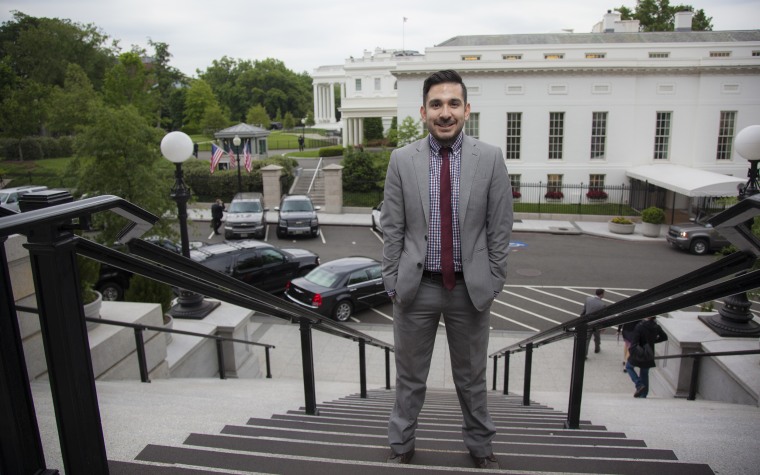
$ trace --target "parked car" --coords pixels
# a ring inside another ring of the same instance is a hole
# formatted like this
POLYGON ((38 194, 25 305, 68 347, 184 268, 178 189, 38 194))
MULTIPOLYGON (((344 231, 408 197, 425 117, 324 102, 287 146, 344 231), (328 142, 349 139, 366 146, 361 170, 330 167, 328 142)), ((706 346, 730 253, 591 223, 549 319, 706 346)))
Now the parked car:
POLYGON ((694 254, 701 255, 705 254, 710 251, 716 251, 731 244, 729 241, 718 233, 707 221, 709 218, 699 219, 686 223, 677 223, 670 226, 666 238, 667 242, 673 246, 690 252, 694 254))
POLYGON ((230 204, 226 211, 227 213, 224 229, 225 239, 252 237, 258 239, 264 239, 266 232, 266 213, 268 209, 264 208, 262 204, 262 195, 259 193, 250 193, 246 192, 236 194, 230 204))
POLYGON ((7 208, 16 212, 19 212, 19 200, 23 195, 28 193, 47 190, 47 186, 28 185, 24 186, 7 188, 0 189, 0 206, 7 208))
POLYGON ((270 244, 254 240, 243 240, 241 241, 229 241, 222 243, 203 246, 191 251, 191 259, 211 269, 231 276, 261 290, 273 293, 280 293, 284 291, 288 282, 297 277, 305 275, 320 264, 318 255, 304 249, 280 249, 270 244))
POLYGON ((278 213, 277 235, 280 239, 291 234, 302 235, 309 235, 315 238, 319 233, 319 225, 317 212, 321 208, 318 206, 314 206, 309 196, 305 195, 286 195, 282 199, 279 207, 274 208, 278 213))
MULTIPOLYGON (((129 287, 130 281, 133 274, 120 268, 101 263, 100 269, 99 278, 94 287, 97 291, 101 293, 104 301, 120 301, 124 299, 125 292, 129 287)), ((181 246, 177 243, 167 238, 151 236, 143 239, 178 254, 181 254, 181 246)), ((197 247, 199 243, 190 243, 191 247, 197 247)))
POLYGON ((390 301, 383 284, 381 273, 381 264, 376 260, 364 257, 349 257, 335 260, 321 265, 310 272, 306 276, 292 280, 284 295, 292 301, 316 312, 342 322, 346 321, 353 315, 355 310, 373 307, 390 301))
POLYGON ((372 209, 371 217, 372 219, 372 229, 379 233, 382 233, 382 228, 380 218, 383 204, 382 200, 379 204, 372 209))

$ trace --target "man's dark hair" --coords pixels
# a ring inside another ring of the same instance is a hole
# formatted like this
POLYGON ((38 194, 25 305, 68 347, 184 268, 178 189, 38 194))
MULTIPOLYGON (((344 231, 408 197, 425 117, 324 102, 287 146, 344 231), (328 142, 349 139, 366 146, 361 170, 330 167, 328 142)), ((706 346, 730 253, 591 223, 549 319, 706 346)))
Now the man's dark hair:
POLYGON ((464 103, 467 104, 467 89, 460 75, 455 70, 442 70, 432 74, 424 81, 423 88, 423 106, 426 104, 428 92, 434 85, 445 83, 456 83, 461 85, 463 93, 464 103))
POLYGON ((602 289, 600 288, 595 291, 596 296, 602 296, 604 293, 604 289, 602 289))

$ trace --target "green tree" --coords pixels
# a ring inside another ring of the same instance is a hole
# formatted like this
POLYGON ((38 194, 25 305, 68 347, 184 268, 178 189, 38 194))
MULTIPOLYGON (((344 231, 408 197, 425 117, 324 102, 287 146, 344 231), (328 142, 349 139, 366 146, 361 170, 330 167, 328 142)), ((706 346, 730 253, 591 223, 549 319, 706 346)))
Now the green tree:
POLYGON ((71 63, 67 70, 64 87, 54 87, 49 103, 48 128, 51 133, 58 135, 73 135, 88 125, 92 124, 97 109, 102 107, 102 101, 94 89, 88 77, 79 65, 71 63))
POLYGON ((383 128, 382 119, 378 117, 363 118, 364 130, 364 137, 366 141, 375 140, 379 140, 383 139, 383 128))
POLYGON ((343 170, 344 190, 354 192, 367 192, 379 189, 378 183, 382 180, 382 171, 376 168, 373 161, 371 153, 355 148, 346 151, 342 162, 343 170))
MULTIPOLYGON (((176 234, 171 230, 170 220, 162 219, 177 208, 168 196, 173 182, 172 171, 160 154, 159 147, 162 132, 150 126, 133 106, 117 108, 104 107, 99 110, 93 123, 76 137, 77 157, 72 165, 74 173, 79 176, 77 194, 104 195, 116 195, 163 218, 153 227, 157 235, 170 236, 176 234)), ((101 231, 98 241, 108 244, 114 243, 118 233, 126 223, 125 219, 111 212, 98 213, 93 216, 93 225, 101 231)))
POLYGON ((206 134, 212 134, 217 131, 225 128, 229 126, 230 122, 228 118, 228 114, 225 114, 221 107, 215 103, 208 106, 204 113, 201 123, 201 131, 206 134))
POLYGON ((132 51, 120 55, 119 60, 106 74, 104 85, 104 99, 106 104, 116 108, 128 105, 134 106, 144 117, 149 118, 155 117, 155 112, 157 108, 156 98, 149 93, 152 84, 141 57, 141 52, 132 51))
POLYGON ((265 108, 261 104, 257 104, 249 109, 246 115, 246 123, 268 129, 270 125, 270 119, 265 108))
POLYGON ((216 105, 218 108, 218 103, 214 94, 209 84, 205 81, 201 79, 196 79, 191 81, 185 96, 184 115, 184 124, 185 130, 189 133, 197 133, 201 131, 201 123, 207 108, 216 105))
POLYGON ((283 120, 283 128, 286 129, 292 129, 296 126, 296 122, 291 112, 286 112, 284 117, 283 120))
POLYGON ((168 44, 161 42, 155 42, 149 38, 148 44, 154 48, 149 74, 152 78, 151 83, 156 86, 151 91, 155 96, 156 110, 157 114, 155 126, 170 130, 175 130, 181 128, 184 103, 176 100, 177 96, 176 91, 183 89, 187 82, 186 77, 177 69, 170 66, 169 62, 172 56, 169 50, 168 44))
POLYGON ((407 116, 402 122, 398 130, 398 146, 402 146, 413 142, 424 136, 423 132, 421 130, 421 121, 415 121, 411 116, 407 116))
POLYGON ((46 120, 48 108, 48 98, 51 92, 51 87, 33 80, 21 80, 16 88, 8 88, 3 91, 4 95, 0 104, 0 126, 7 137, 20 138, 30 135, 36 135, 42 133, 46 120))
POLYGON ((703 9, 695 10, 693 6, 689 5, 670 5, 669 0, 640 0, 633 10, 625 6, 621 6, 615 9, 621 13, 621 19, 626 20, 639 20, 641 31, 647 32, 668 31, 674 31, 675 25, 675 13, 682 11, 689 11, 694 12, 694 16, 692 20, 692 30, 697 31, 708 31, 712 30, 712 17, 707 17, 703 9))

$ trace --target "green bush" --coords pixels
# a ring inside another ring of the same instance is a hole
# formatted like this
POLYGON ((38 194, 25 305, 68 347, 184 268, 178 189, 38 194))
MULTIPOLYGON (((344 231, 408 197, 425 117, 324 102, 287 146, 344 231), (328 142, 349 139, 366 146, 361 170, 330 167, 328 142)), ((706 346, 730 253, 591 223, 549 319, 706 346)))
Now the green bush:
POLYGON ((339 156, 343 155, 344 151, 344 147, 338 145, 325 147, 319 149, 319 157, 330 157, 339 156))
POLYGON ((124 300, 130 302, 156 303, 161 304, 162 312, 165 313, 171 308, 171 301, 173 297, 173 293, 170 286, 135 273, 130 280, 129 288, 125 292, 124 300))
POLYGON ((633 224, 633 222, 627 218, 620 216, 611 219, 611 222, 617 224, 621 224, 628 225, 633 224))
POLYGON ((349 148, 342 162, 343 168, 343 187, 344 191, 353 192, 370 192, 378 189, 378 183, 382 178, 383 174, 374 164, 373 154, 356 148, 349 148))
POLYGON ((646 223, 656 224, 660 224, 664 223, 665 219, 665 214, 663 210, 657 207, 648 207, 642 211, 641 216, 642 221, 646 223))
POLYGON ((6 160, 18 160, 18 139, 12 138, 0 138, 0 155, 6 160))
POLYGON ((19 143, 19 147, 21 150, 21 158, 24 160, 38 160, 44 158, 43 148, 41 142, 41 138, 31 136, 22 138, 19 143))

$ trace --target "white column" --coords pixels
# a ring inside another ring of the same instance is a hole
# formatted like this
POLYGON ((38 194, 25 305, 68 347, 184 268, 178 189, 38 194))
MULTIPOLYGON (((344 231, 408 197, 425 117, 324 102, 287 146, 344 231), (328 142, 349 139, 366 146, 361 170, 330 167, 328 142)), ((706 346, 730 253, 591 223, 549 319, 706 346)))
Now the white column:
POLYGON ((349 144, 349 138, 351 131, 351 120, 347 118, 343 118, 344 128, 342 136, 343 147, 347 147, 349 144))
POLYGON ((357 128, 358 130, 356 144, 360 146, 363 142, 363 138, 364 134, 363 129, 363 119, 361 118, 357 118, 358 127, 357 128))
POLYGON ((330 111, 329 115, 331 124, 336 122, 335 109, 336 102, 335 101, 334 87, 334 83, 330 83, 329 88, 329 101, 330 111))
POLYGON ((313 84, 313 109, 314 119, 315 123, 319 123, 319 119, 318 92, 318 86, 317 84, 313 84))

